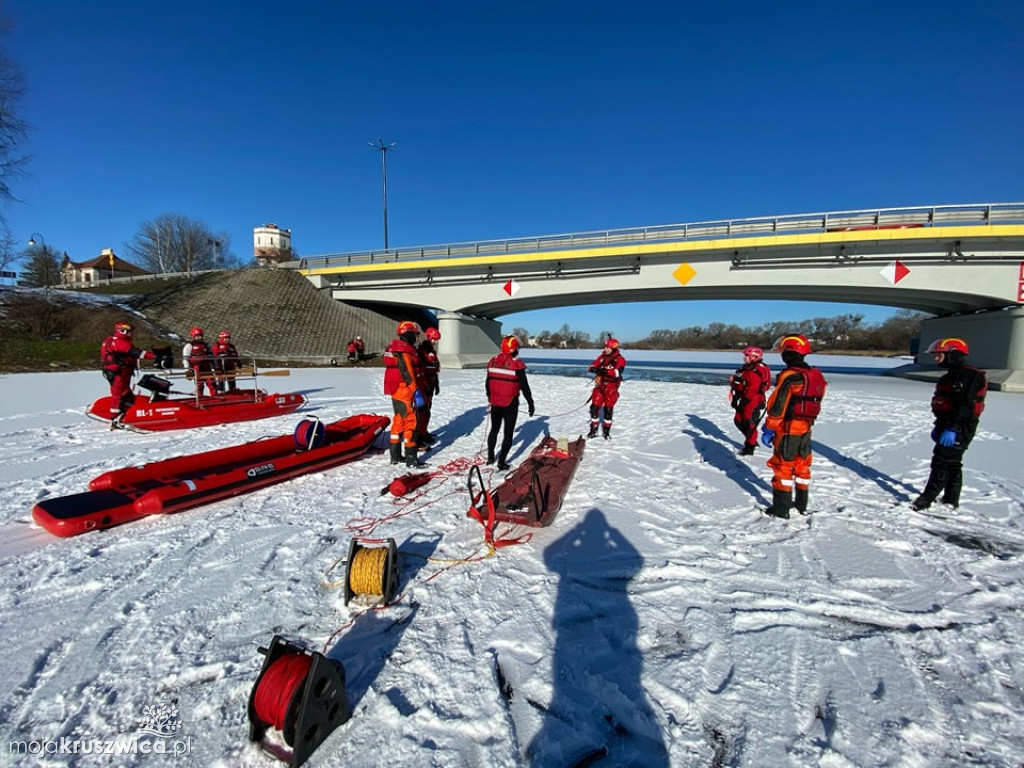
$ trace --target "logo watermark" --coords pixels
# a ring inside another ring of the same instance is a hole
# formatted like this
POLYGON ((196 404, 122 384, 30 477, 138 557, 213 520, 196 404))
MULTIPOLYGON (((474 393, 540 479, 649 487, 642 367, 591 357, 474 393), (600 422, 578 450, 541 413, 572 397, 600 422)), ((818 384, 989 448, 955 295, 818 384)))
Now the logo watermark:
POLYGON ((143 717, 139 724, 139 734, 111 739, 61 737, 57 739, 30 739, 9 742, 9 754, 17 755, 111 754, 116 755, 139 754, 160 754, 189 755, 192 751, 191 737, 180 738, 182 724, 177 706, 162 704, 157 706, 146 706, 143 710, 143 717))

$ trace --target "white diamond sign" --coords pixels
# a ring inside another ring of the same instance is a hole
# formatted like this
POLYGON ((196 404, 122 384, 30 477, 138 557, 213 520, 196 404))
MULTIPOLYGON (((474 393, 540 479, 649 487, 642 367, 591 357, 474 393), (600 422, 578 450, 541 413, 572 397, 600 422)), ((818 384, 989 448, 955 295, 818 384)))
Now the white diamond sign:
POLYGON ((510 297, 514 297, 521 287, 516 281, 511 279, 504 284, 503 289, 510 297))

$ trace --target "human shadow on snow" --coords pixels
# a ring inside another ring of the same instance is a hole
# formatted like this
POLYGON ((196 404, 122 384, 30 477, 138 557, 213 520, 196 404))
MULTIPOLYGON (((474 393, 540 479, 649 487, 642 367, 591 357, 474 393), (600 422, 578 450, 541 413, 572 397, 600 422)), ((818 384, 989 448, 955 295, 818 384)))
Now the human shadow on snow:
POLYGON ((822 458, 830 461, 837 466, 849 469, 862 478, 876 484, 884 491, 891 494, 899 501, 908 501, 917 496, 918 492, 914 487, 866 465, 855 459, 840 453, 834 449, 816 441, 812 441, 812 451, 822 458))
POLYGON ((559 583, 552 622, 556 635, 552 661, 553 689, 550 704, 543 708, 544 722, 525 752, 531 767, 605 765, 668 768, 667 746, 641 683, 643 656, 637 645, 638 617, 628 597, 628 584, 644 566, 640 553, 607 520, 601 511, 593 507, 571 530, 544 550, 544 561, 549 570, 558 575, 559 583))
POLYGON ((758 503, 768 505, 771 501, 763 492, 770 488, 769 481, 759 477, 745 461, 736 455, 736 451, 742 447, 742 443, 732 440, 713 422, 694 414, 686 414, 690 423, 697 431, 683 428, 682 432, 693 439, 694 447, 701 459, 720 470, 758 501, 758 503))

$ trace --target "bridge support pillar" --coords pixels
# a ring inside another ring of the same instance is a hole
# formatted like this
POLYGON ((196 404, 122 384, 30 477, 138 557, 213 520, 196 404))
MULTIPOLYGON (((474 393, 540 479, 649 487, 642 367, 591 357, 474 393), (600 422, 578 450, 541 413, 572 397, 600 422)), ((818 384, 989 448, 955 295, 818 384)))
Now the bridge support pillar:
POLYGON ((495 320, 476 318, 451 312, 441 312, 437 317, 441 339, 439 343, 438 358, 442 367, 453 368, 483 368, 498 351, 501 338, 501 323, 495 320))
POLYGON ((936 379, 943 371, 932 363, 932 358, 924 351, 934 340, 946 337, 962 338, 970 348, 969 363, 986 371, 991 389, 1012 392, 1024 392, 1024 306, 1006 309, 934 318, 924 321, 921 326, 921 346, 914 365, 892 370, 894 374, 917 379, 936 379))

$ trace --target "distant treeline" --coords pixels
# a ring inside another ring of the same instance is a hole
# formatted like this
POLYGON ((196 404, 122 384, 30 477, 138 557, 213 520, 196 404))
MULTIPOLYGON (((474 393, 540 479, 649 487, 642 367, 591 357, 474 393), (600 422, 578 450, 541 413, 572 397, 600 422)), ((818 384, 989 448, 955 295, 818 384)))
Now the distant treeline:
MULTIPOLYGON (((658 329, 642 339, 629 341, 620 338, 621 342, 631 348, 649 350, 696 349, 722 350, 754 345, 768 349, 781 336, 797 332, 808 337, 817 350, 845 350, 897 352, 910 352, 912 339, 919 337, 921 322, 932 315, 902 308, 881 324, 865 325, 863 315, 851 313, 827 318, 816 318, 793 322, 771 322, 752 327, 717 322, 704 326, 694 326, 677 330, 658 329)), ((526 329, 516 328, 512 332, 529 345, 539 347, 597 348, 602 346, 607 334, 603 333, 599 339, 591 339, 589 334, 571 330, 567 324, 555 332, 543 331, 532 337, 526 329)))

